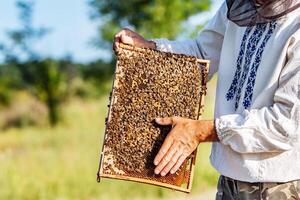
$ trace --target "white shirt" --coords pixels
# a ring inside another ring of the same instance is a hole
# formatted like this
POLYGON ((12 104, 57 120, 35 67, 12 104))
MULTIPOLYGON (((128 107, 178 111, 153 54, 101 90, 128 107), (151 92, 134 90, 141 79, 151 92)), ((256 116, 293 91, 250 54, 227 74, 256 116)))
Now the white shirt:
POLYGON ((272 23, 250 27, 240 27, 226 18, 227 7, 225 2, 197 38, 184 41, 170 41, 166 39, 160 39, 154 40, 159 50, 196 56, 211 61, 210 77, 217 72, 218 78, 215 107, 215 123, 220 142, 213 143, 210 160, 215 169, 221 174, 238 180, 250 182, 285 182, 300 179, 300 28, 300 9, 291 12, 284 18, 272 23))

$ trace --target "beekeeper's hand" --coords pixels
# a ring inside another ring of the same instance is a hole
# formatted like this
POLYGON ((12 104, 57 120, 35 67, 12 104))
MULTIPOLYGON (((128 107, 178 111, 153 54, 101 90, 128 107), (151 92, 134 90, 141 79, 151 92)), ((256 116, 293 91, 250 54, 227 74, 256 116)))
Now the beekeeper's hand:
POLYGON ((166 138, 163 144, 154 160, 154 164, 156 165, 155 172, 157 174, 161 174, 161 176, 165 176, 168 173, 174 174, 180 167, 183 163, 186 158, 192 154, 192 153, 197 147, 201 142, 215 141, 219 141, 214 125, 214 121, 210 120, 195 120, 178 117, 167 117, 165 118, 159 118, 155 119, 156 123, 162 125, 172 125, 172 129, 166 138))
POLYGON ((147 40, 137 33, 127 28, 125 28, 115 35, 113 45, 113 49, 116 53, 118 50, 118 46, 121 42, 122 43, 133 46, 142 48, 146 48, 155 49, 156 47, 156 46, 155 42, 147 40))

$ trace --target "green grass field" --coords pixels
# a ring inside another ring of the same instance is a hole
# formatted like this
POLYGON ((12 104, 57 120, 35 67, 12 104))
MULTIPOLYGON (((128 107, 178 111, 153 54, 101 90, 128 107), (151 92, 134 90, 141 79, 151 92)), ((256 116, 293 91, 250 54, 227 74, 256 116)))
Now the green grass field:
MULTIPOLYGON (((184 195, 170 190, 147 185, 123 181, 109 180, 102 180, 100 184, 96 182, 96 174, 98 166, 100 147, 101 147, 104 129, 104 119, 107 113, 108 96, 105 96, 98 100, 88 101, 74 100, 69 104, 65 106, 64 111, 66 117, 64 123, 53 129, 49 128, 34 128, 10 129, 0 134, 0 199, 3 200, 72 200, 88 200, 99 199, 103 200, 146 199, 158 199, 184 195)), ((210 144, 201 144, 199 150, 197 157, 196 173, 194 177, 193 189, 192 193, 196 194, 215 186, 218 175, 212 168, 209 163, 210 144)), ((206 107, 205 118, 212 118, 212 107, 214 90, 206 100, 206 107)))

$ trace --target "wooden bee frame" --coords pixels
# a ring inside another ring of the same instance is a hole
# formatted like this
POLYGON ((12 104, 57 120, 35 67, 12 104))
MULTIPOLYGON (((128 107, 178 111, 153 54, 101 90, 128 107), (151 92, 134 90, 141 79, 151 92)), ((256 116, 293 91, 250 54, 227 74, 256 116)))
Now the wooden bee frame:
POLYGON ((201 60, 191 56, 162 52, 155 50, 138 48, 121 44, 117 54, 118 59, 116 65, 112 91, 110 97, 108 116, 106 119, 106 126, 103 144, 97 178, 100 183, 100 178, 109 178, 133 181, 164 187, 183 192, 189 193, 191 189, 195 164, 196 151, 193 152, 191 156, 187 158, 179 170, 174 174, 168 174, 163 177, 154 174, 154 166, 153 161, 155 156, 163 142, 171 127, 167 126, 160 126, 154 123, 154 119, 157 117, 178 116, 193 119, 200 119, 203 111, 207 77, 209 65, 209 61, 205 60, 201 60))

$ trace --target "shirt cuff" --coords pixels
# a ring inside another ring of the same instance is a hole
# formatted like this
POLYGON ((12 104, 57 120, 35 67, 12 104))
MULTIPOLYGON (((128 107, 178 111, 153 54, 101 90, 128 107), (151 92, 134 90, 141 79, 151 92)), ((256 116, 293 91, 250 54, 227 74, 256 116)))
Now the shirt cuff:
MULTIPOLYGON (((247 117, 245 117, 246 113, 246 110, 242 115, 238 114, 234 114, 224 115, 220 117, 215 119, 215 125, 217 133, 218 136, 221 142, 227 144, 227 141, 235 134, 237 134, 243 126, 245 122, 246 120, 247 122, 247 117)), ((252 122, 250 122, 249 126, 251 127, 250 123, 251 124, 255 124, 252 122)))
POLYGON ((216 118, 215 120, 215 124, 217 135, 220 141, 223 142, 226 137, 230 136, 230 132, 226 130, 227 125, 226 121, 221 120, 220 118, 216 118))
POLYGON ((171 50, 169 46, 168 45, 168 40, 166 39, 152 39, 148 40, 151 41, 155 42, 156 46, 156 50, 166 52, 170 52, 171 50))

